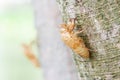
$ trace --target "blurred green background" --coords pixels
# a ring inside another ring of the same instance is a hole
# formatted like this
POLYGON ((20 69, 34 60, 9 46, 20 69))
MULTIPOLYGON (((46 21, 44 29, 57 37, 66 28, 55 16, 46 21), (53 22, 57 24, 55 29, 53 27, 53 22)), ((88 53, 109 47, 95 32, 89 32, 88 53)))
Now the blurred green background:
MULTIPOLYGON (((30 0, 3 0, 5 1, 0 1, 0 80, 43 80, 42 74, 42 70, 40 68, 36 68, 26 57, 23 52, 23 50, 21 46, 22 43, 27 43, 31 42, 31 41, 36 39, 36 32, 34 22, 34 12, 33 7, 30 0)), ((34 52, 38 55, 36 46, 34 46, 34 52)))

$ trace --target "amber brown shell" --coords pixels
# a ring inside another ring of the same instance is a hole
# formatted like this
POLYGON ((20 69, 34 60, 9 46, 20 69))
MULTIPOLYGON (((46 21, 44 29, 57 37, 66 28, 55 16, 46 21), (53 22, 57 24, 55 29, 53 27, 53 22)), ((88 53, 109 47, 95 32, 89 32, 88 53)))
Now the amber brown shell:
POLYGON ((89 58, 89 52, 84 43, 83 39, 81 37, 77 37, 77 35, 72 31, 69 30, 72 28, 74 28, 75 25, 72 23, 70 24, 62 24, 61 27, 61 35, 62 39, 66 45, 70 47, 74 52, 78 54, 82 57, 85 58, 89 58))

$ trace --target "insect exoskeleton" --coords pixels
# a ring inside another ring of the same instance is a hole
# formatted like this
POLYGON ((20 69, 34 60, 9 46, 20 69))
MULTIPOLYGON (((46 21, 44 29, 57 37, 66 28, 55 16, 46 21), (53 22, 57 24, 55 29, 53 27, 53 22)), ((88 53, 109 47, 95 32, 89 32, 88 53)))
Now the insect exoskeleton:
POLYGON ((66 24, 62 24, 60 29, 61 35, 61 37, 65 44, 71 48, 74 52, 78 54, 82 57, 85 58, 89 58, 89 52, 87 47, 86 47, 82 38, 77 36, 76 32, 73 31, 73 30, 75 26, 75 22, 73 18, 71 21, 70 21, 66 24))
POLYGON ((37 67, 40 67, 39 61, 36 56, 35 56, 33 51, 32 50, 31 45, 30 45, 23 43, 22 46, 24 50, 24 53, 29 60, 37 67))

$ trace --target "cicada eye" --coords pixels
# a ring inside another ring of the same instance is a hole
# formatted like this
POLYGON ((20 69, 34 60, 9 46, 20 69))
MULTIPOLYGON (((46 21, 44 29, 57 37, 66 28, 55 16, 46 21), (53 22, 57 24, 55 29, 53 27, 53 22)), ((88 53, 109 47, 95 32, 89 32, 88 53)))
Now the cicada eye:
POLYGON ((62 28, 66 28, 68 26, 65 24, 61 24, 60 28, 61 27, 62 28))

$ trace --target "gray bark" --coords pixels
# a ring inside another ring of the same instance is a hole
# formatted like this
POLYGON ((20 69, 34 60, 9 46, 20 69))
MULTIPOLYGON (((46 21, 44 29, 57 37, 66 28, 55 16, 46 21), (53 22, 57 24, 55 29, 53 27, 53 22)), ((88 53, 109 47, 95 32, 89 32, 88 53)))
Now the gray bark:
POLYGON ((45 80, 78 80, 78 77, 77 72, 73 63, 72 56, 70 53, 73 52, 70 49, 66 48, 64 43, 61 41, 60 36, 59 30, 60 18, 61 17, 59 13, 57 5, 55 0, 34 0, 35 17, 35 25, 37 29, 38 37, 39 50, 40 54, 39 55, 41 66, 42 70, 43 68, 44 76, 45 80))
POLYGON ((73 56, 76 63, 77 69, 79 74, 80 80, 120 80, 120 1, 118 0, 57 0, 57 1, 59 4, 60 10, 62 14, 64 22, 66 22, 71 18, 77 18, 77 24, 76 22, 77 28, 82 29, 84 30, 83 34, 80 34, 80 38, 81 36, 84 40, 87 47, 94 51, 90 51, 91 57, 88 59, 84 59, 82 58, 78 55, 74 54, 73 56))

